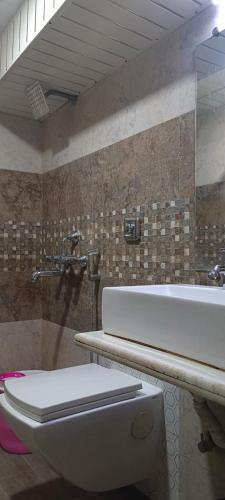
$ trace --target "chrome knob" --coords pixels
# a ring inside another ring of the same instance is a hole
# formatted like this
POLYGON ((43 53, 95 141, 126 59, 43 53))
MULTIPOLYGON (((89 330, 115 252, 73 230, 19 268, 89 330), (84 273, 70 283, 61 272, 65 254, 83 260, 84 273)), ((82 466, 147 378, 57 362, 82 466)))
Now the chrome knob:
POLYGON ((79 231, 75 231, 68 234, 68 235, 64 237, 63 241, 66 242, 64 241, 69 241, 75 245, 76 246, 77 246, 81 239, 81 235, 79 231))
POLYGON ((221 277, 220 278, 220 273, 218 271, 214 270, 210 271, 208 274, 208 278, 211 280, 216 281, 220 281, 221 277))

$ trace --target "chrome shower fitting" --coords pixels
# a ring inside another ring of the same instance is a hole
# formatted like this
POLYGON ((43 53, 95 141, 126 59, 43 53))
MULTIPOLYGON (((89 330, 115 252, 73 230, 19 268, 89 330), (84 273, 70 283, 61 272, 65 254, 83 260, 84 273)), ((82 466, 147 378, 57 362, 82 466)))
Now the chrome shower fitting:
POLYGON ((80 232, 75 230, 64 237, 63 242, 69 241, 69 242, 73 243, 74 246, 77 246, 81 239, 81 235, 80 232))
MULTIPOLYGON (((34 272, 32 276, 32 282, 35 283, 40 279, 38 278, 47 277, 53 277, 62 276, 68 269, 70 267, 77 264, 79 265, 81 269, 86 269, 88 262, 88 256, 84 255, 78 257, 72 254, 68 255, 61 255, 55 256, 53 255, 44 257, 45 261, 61 266, 59 268, 55 268, 52 270, 42 270, 34 272)), ((68 241, 72 243, 72 246, 77 246, 81 239, 81 235, 79 231, 73 231, 66 236, 63 240, 63 242, 68 241)))
MULTIPOLYGON (((78 256, 71 254, 56 255, 44 256, 45 261, 61 267, 51 270, 40 270, 33 273, 32 278, 32 282, 35 283, 42 277, 47 277, 62 276, 70 267, 78 264, 82 270, 86 269, 88 265, 88 279, 92 281, 96 281, 100 279, 100 274, 98 268, 100 258, 100 254, 98 250, 92 250, 88 252, 88 255, 84 255, 78 256)), ((65 236, 62 242, 68 241, 72 243, 72 249, 73 251, 73 246, 77 246, 81 239, 81 235, 79 231, 74 231, 65 236)))
POLYGON ((208 274, 208 275, 209 280, 211 280, 219 282, 221 281, 222 282, 222 286, 225 290, 225 266, 216 265, 208 274))
MULTIPOLYGON (((25 93, 31 108, 34 119, 42 121, 44 119, 50 114, 50 109, 47 102, 47 98, 51 96, 57 96, 72 104, 74 104, 77 100, 78 96, 64 92, 54 89, 45 90, 42 85, 39 81, 34 81, 25 89, 25 93)), ((64 104, 62 100, 62 105, 64 104)))
POLYGON ((32 274, 32 283, 37 283, 40 278, 47 277, 56 277, 64 275, 65 269, 54 269, 52 270, 41 270, 37 271, 32 274))
POLYGON ((58 256, 47 256, 45 257, 45 261, 49 262, 66 266, 71 266, 77 264, 79 264, 81 268, 85 268, 87 267, 87 263, 88 261, 87 256, 84 255, 84 256, 77 257, 73 255, 60 255, 58 256))
POLYGON ((88 256, 87 260, 88 262, 88 279, 91 281, 98 281, 101 279, 101 275, 99 271, 100 254, 99 250, 91 250, 89 251, 88 252, 88 256))
MULTIPOLYGON (((222 281, 222 286, 224 290, 225 288, 225 264, 219 265, 218 263, 212 270, 208 272, 208 276, 209 280, 212 280, 218 282, 222 281)), ((225 256, 225 248, 221 248, 220 251, 221 254, 225 256)))

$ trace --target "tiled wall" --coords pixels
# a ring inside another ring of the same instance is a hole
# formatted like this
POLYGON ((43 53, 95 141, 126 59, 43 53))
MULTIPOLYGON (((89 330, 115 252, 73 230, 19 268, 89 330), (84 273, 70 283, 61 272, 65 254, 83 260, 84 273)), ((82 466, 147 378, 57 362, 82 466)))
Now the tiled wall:
POLYGON ((13 172, 27 172, 36 174, 42 172, 42 144, 41 127, 39 122, 29 119, 13 115, 10 115, 0 112, 0 170, 9 170, 13 172))
MULTIPOLYGON (((196 267, 202 271, 211 269, 216 264, 220 264, 224 263, 224 254, 222 254, 221 249, 225 247, 225 183, 223 181, 196 187, 196 230, 195 237, 196 267)), ((208 280, 207 273, 207 272, 198 273, 198 283, 203 284, 218 286, 218 283, 214 282, 208 280)))
MULTIPOLYGON (((91 248, 98 248, 101 254, 100 269, 101 274, 100 289, 107 283, 153 283, 182 281, 189 282, 193 279, 194 250, 194 113, 188 113, 94 153, 74 162, 44 174, 43 217, 44 221, 44 254, 58 254, 62 249, 62 237, 74 227, 82 232, 82 242, 77 250, 78 254, 86 254, 91 248), (141 217, 141 242, 131 246, 124 240, 123 229, 124 216, 137 215, 141 217)), ((44 318, 80 330, 86 330, 96 327, 96 310, 100 312, 101 290, 88 281, 86 273, 79 273, 79 269, 74 269, 60 281, 56 280, 46 280, 43 290, 43 304, 44 318)))
POLYGON ((36 174, 0 169, 0 371, 8 371, 17 369, 40 368, 41 360, 40 352, 41 324, 41 286, 34 287, 31 282, 31 274, 33 269, 40 260, 40 256, 42 241, 42 180, 40 175, 36 174))
POLYGON ((33 287, 31 281, 31 276, 32 270, 36 264, 40 259, 41 245, 42 201, 42 179, 40 175, 22 172, 5 170, 0 170, 0 321, 5 322, 19 320, 28 320, 41 318, 41 310, 40 287, 33 287))
POLYGON ((42 163, 40 125, 36 122, 19 117, 0 113, 0 371, 6 371, 41 367, 41 290, 39 284, 36 288, 31 285, 31 276, 32 270, 40 260, 42 224, 42 179, 40 174, 42 163))
MULTIPOLYGON (((100 269, 101 279, 99 284, 89 283, 86 273, 82 274, 76 269, 61 280, 45 280, 43 288, 43 312, 46 325, 52 324, 52 331, 59 330, 58 337, 65 346, 65 325, 73 330, 91 330, 101 327, 101 293, 104 286, 159 283, 164 282, 192 282, 195 277, 194 269, 195 245, 195 156, 195 113, 191 112, 140 133, 44 174, 43 218, 44 222, 44 253, 58 253, 62 247, 60 243, 64 234, 74 228, 80 229, 83 239, 77 252, 83 254, 93 247, 101 251, 100 269), (132 246, 126 243, 123 236, 123 219, 130 214, 141 215, 141 242, 132 246)), ((211 455, 201 456, 197 447, 202 426, 193 410, 191 395, 171 385, 128 369, 103 358, 98 359, 101 364, 127 371, 162 388, 164 395, 166 436, 162 435, 157 473, 153 476, 150 471, 148 480, 140 486, 152 500, 214 500, 225 496, 224 472, 225 460, 223 453, 214 450, 211 455)))
MULTIPOLYGON (((93 248, 99 249, 101 254, 100 268, 101 278, 100 283, 94 284, 89 281, 86 273, 79 273, 78 269, 73 270, 61 280, 43 280, 43 312, 45 320, 55 323, 54 329, 61 329, 60 341, 65 342, 65 326, 75 330, 91 330, 101 327, 101 297, 103 287, 121 284, 147 284, 167 282, 192 282, 194 262, 194 230, 195 224, 194 183, 195 115, 191 112, 116 143, 108 147, 44 174, 43 190, 44 254, 58 254, 62 248, 62 237, 69 231, 75 228, 82 232, 82 242, 77 252, 82 254, 93 248), (141 239, 139 243, 131 245, 124 240, 123 229, 124 216, 137 215, 141 217, 141 239)), ((165 398, 166 441, 163 430, 157 479, 154 483, 150 470, 149 479, 142 487, 152 499, 185 499, 180 494, 181 480, 180 476, 181 472, 179 451, 180 415, 180 391, 175 387, 135 372, 136 376, 163 387, 165 398)), ((99 363, 112 366, 111 362, 100 358, 99 363)))
POLYGON ((43 169, 47 171, 66 164, 107 147, 120 141, 194 110, 196 95, 196 83, 193 63, 196 47, 203 41, 210 37, 213 29, 221 21, 218 17, 218 11, 215 6, 211 7, 160 41, 149 50, 144 51, 140 56, 131 60, 87 92, 80 96, 75 107, 66 107, 50 117, 44 124, 44 132, 43 169))

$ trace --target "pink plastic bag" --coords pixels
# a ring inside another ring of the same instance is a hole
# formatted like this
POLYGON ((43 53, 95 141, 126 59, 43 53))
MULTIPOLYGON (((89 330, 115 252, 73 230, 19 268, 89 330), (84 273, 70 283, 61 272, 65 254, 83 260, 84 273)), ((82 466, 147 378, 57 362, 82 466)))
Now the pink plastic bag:
MULTIPOLYGON (((13 432, 4 418, 0 412, 0 445, 6 452, 14 454, 26 454, 31 453, 26 447, 18 438, 14 432, 13 432)), ((0 373, 0 393, 4 393, 4 381, 9 378, 18 378, 26 376, 21 372, 9 372, 5 373, 0 373)))

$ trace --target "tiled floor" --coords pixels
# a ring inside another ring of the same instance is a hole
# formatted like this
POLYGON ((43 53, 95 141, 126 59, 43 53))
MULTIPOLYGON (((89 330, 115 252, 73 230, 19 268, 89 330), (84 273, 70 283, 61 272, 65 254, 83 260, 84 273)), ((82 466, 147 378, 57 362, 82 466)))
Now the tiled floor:
POLYGON ((18 456, 7 454, 0 447, 0 500, 143 500, 147 498, 132 487, 125 488, 108 493, 101 494, 87 493, 75 487, 58 476, 46 463, 42 458, 35 455, 18 456))

